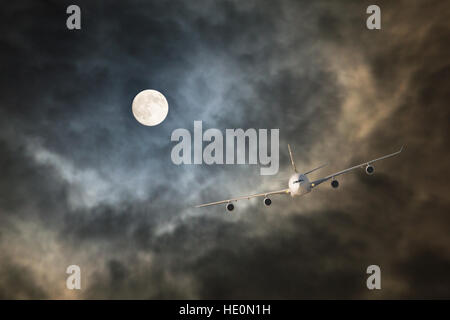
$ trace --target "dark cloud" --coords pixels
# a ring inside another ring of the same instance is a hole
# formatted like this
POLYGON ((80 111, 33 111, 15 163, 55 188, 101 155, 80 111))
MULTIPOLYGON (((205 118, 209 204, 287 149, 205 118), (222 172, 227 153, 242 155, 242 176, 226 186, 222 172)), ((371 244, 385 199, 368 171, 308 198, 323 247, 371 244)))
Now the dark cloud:
POLYGON ((10 264, 6 261, 2 259, 2 263, 0 267, 0 299, 46 299, 50 298, 47 294, 45 288, 41 288, 35 281, 33 277, 33 271, 26 267, 15 264, 10 264))
POLYGON ((416 6, 404 1, 377 3, 382 9, 382 30, 370 31, 365 28, 366 8, 370 3, 348 3, 292 1, 227 1, 79 2, 82 12, 82 31, 70 32, 65 28, 67 2, 23 2, 4 5, 0 14, 0 64, 0 165, 0 298, 273 298, 450 298, 448 270, 450 258, 448 182, 449 86, 448 34, 448 4, 441 1, 420 1, 416 6), (272 177, 260 176, 258 166, 174 166, 170 160, 172 130, 181 127, 193 130, 193 120, 203 120, 204 128, 280 128, 280 174, 272 177), (285 186, 290 169, 285 144, 292 143, 298 167, 304 170, 329 160, 330 166, 313 175, 325 174, 394 150, 402 144, 407 146, 401 156, 376 165, 376 175, 368 177, 362 171, 341 178, 341 188, 331 191, 326 184, 301 199, 273 198, 274 205, 267 209, 257 200, 237 204, 237 211, 227 215, 223 206, 194 210, 193 204, 285 186), (171 107, 165 123, 153 128, 140 126, 133 118, 129 106, 136 92, 151 87, 165 93, 171 107), (80 264, 83 276, 81 293, 65 290, 65 268, 71 264, 80 264), (375 263, 382 269, 382 290, 376 293, 366 289, 366 268, 375 263))

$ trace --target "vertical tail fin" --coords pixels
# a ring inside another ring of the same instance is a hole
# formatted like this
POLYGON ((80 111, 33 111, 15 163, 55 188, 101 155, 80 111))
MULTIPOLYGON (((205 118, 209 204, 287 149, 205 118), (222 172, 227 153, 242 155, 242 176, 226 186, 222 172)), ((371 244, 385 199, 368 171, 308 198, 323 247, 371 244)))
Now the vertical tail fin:
POLYGON ((292 167, 294 171, 294 172, 298 173, 297 168, 296 168, 292 153, 290 145, 288 143, 288 147, 290 159, 292 167))

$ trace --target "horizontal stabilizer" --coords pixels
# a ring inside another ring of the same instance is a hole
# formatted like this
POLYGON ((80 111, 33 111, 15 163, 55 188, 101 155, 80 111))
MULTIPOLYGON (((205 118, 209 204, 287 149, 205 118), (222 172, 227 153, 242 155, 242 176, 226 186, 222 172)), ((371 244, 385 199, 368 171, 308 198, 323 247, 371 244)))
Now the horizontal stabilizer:
POLYGON ((328 163, 327 163, 325 164, 324 164, 309 171, 304 173, 306 175, 315 171, 324 167, 328 165, 328 163))

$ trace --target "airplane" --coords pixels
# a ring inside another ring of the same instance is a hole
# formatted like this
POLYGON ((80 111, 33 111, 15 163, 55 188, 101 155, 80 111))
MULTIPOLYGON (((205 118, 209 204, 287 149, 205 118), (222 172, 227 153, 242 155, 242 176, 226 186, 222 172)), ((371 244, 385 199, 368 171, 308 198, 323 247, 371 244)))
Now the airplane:
POLYGON ((204 207, 222 204, 226 204, 226 208, 229 212, 234 210, 234 204, 231 202, 236 202, 240 200, 258 197, 264 197, 263 201, 265 206, 270 206, 273 202, 268 196, 280 194, 289 194, 293 197, 301 196, 310 192, 320 184, 331 179, 331 186, 338 189, 339 183, 336 177, 343 174, 358 168, 365 168, 366 173, 371 176, 374 172, 374 167, 372 164, 377 161, 392 157, 402 152, 403 146, 401 147, 399 151, 365 162, 337 172, 311 182, 307 175, 326 166, 327 163, 304 173, 299 173, 296 167, 290 145, 288 145, 289 154, 292 168, 295 173, 290 178, 288 182, 288 188, 280 190, 244 196, 220 201, 197 205, 196 208, 204 207))

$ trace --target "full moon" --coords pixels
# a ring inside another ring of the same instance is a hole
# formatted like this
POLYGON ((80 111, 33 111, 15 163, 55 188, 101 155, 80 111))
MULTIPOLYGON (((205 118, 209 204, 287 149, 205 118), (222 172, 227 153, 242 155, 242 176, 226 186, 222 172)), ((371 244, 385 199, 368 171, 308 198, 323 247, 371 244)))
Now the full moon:
POLYGON ((166 117, 168 113, 168 103, 164 95, 159 92, 155 90, 143 90, 137 94, 133 100, 132 105, 132 111, 134 116, 138 122, 144 125, 149 126, 154 126, 160 124, 166 117))

